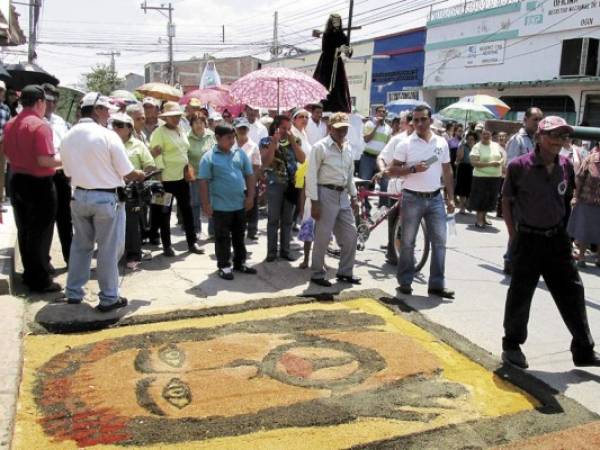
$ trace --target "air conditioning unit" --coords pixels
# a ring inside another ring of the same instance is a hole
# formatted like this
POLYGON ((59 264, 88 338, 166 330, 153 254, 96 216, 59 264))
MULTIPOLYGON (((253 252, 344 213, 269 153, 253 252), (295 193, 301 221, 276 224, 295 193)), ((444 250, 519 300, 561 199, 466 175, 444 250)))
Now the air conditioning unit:
POLYGON ((563 42, 559 77, 565 78, 580 77, 599 76, 599 39, 585 37, 587 38, 579 38, 564 40, 563 42))

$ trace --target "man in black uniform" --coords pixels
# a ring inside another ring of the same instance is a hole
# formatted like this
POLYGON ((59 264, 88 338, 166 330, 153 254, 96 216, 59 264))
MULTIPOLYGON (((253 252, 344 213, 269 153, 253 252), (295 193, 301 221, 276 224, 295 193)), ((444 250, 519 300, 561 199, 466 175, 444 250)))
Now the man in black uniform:
POLYGON ((503 349, 502 360, 522 368, 528 368, 528 363, 520 348, 527 338, 527 326, 531 303, 540 275, 543 277, 564 321, 572 335, 571 350, 575 367, 600 366, 600 356, 594 350, 594 344, 589 327, 585 306, 584 288, 573 259, 571 243, 564 227, 566 198, 574 189, 574 168, 567 158, 559 156, 560 148, 573 130, 561 117, 549 116, 539 122, 535 151, 517 158, 509 165, 502 193, 504 217, 514 249, 513 272, 505 307, 503 349))

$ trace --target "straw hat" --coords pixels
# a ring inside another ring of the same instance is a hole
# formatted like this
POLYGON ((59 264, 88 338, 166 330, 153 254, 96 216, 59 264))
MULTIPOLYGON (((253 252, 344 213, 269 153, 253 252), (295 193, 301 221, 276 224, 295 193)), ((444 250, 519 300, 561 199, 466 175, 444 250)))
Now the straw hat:
POLYGON ((165 103, 163 107, 163 112, 158 116, 161 117, 178 116, 182 116, 183 112, 177 102, 169 101, 165 103))

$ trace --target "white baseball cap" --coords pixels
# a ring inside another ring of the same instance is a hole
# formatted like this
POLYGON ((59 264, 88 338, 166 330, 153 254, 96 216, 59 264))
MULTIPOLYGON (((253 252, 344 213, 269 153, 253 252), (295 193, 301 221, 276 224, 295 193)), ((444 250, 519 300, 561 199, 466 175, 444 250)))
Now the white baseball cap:
POLYGON ((2 80, 0 80, 0 89, 5 90, 6 90, 6 83, 2 80))
POLYGON ((122 113, 116 113, 111 116, 109 120, 111 121, 109 122, 118 122, 128 124, 132 126, 133 126, 133 120, 128 114, 122 113))
POLYGON ((161 105, 161 103, 159 100, 152 97, 145 97, 142 102, 142 105, 146 105, 146 104, 161 108, 160 107, 161 105))
POLYGON ((119 110, 111 102, 109 97, 105 96, 98 92, 89 92, 82 98, 80 106, 81 108, 85 107, 94 106, 92 107, 99 106, 104 107, 111 111, 115 111, 119 110))

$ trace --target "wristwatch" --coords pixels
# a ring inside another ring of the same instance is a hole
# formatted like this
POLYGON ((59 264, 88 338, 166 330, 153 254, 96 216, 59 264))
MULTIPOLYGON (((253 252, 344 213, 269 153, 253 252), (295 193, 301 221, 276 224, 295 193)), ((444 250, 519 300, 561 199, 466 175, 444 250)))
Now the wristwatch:
POLYGON ((412 166, 411 168, 410 166, 410 173, 412 173, 412 174, 416 173, 416 166, 412 166))

